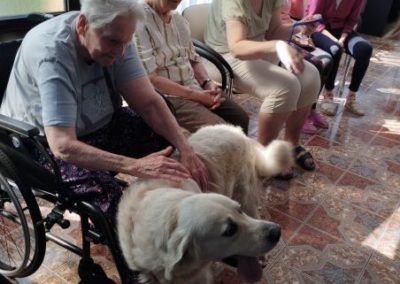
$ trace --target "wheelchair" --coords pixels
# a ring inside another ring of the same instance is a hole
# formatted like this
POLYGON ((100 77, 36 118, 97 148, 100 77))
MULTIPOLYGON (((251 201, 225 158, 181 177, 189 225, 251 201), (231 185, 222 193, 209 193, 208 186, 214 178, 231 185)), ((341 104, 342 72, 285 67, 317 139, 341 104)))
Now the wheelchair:
MULTIPOLYGON (((126 283, 126 278, 127 269, 123 259, 116 253, 118 249, 116 232, 111 227, 100 209, 89 202, 75 198, 71 192, 70 187, 76 185, 62 180, 60 170, 54 160, 48 153, 46 147, 46 139, 40 133, 39 129, 26 123, 0 114, 0 275, 12 278, 20 278, 29 276, 39 269, 44 259, 47 241, 53 242, 81 257, 78 269, 78 273, 81 279, 81 283, 114 283, 105 274, 99 265, 94 263, 91 253, 91 244, 103 244, 109 248, 122 283, 126 283), (73 212, 80 216, 80 223, 82 239, 82 244, 78 246, 53 232, 55 224, 66 230, 70 225, 70 221, 63 216, 66 211, 73 212), (46 169, 36 162, 33 153, 41 153, 51 165, 51 169, 46 169), (51 211, 46 213, 38 206, 44 202, 50 205, 51 211)), ((5 91, 14 60, 22 39, 0 42, 0 102, 5 91)), ((195 42, 197 52, 217 66, 223 80, 221 88, 230 96, 231 88, 231 74, 218 58, 200 43, 195 42)), ((49 19, 47 15, 34 14, 27 16, 37 23, 49 19)))
MULTIPOLYGON (((101 210, 88 202, 75 199, 69 192, 72 185, 62 180, 60 171, 54 160, 48 155, 45 145, 45 139, 36 127, 0 114, 0 274, 12 278, 26 277, 32 274, 40 267, 45 255, 47 241, 51 241, 80 256, 80 261, 78 271, 82 283, 114 283, 106 277, 100 266, 94 263, 91 257, 90 248, 91 243, 108 245, 122 283, 124 283, 124 260, 116 256, 117 246, 116 233, 110 226, 101 210), (52 232, 52 228, 57 225, 64 229, 70 227, 70 221, 64 218, 64 214, 67 210, 80 216, 82 239, 82 245, 78 246, 52 232), (34 151, 38 151, 44 155, 52 165, 52 170, 47 170, 36 162, 33 155, 34 151), (47 214, 43 214, 39 205, 42 201, 51 204, 52 210, 47 214)), ((22 39, 0 43, 0 95, 4 94, 15 56, 22 41, 22 39)))

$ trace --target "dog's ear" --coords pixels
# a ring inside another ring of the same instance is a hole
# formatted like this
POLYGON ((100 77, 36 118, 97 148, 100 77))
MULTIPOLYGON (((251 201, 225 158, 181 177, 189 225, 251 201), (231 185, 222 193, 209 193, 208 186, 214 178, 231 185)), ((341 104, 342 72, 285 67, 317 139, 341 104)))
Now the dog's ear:
POLYGON ((186 253, 189 247, 190 243, 190 233, 185 230, 176 229, 172 234, 168 241, 167 248, 167 255, 165 273, 164 277, 168 280, 170 280, 174 269, 177 264, 182 260, 186 253))

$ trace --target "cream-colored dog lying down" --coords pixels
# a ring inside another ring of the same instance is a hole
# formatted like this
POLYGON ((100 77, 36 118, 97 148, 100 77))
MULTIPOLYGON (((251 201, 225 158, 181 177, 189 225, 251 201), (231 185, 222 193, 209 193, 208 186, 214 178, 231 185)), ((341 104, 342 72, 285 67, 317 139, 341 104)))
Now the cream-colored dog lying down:
POLYGON ((212 262, 228 258, 235 259, 239 276, 246 282, 256 282, 262 277, 262 270, 258 259, 274 247, 280 238, 280 225, 257 219, 257 193, 260 188, 262 177, 275 175, 293 164, 291 146, 284 141, 275 141, 267 147, 263 147, 252 139, 247 138, 239 128, 225 125, 203 127, 188 140, 205 163, 209 172, 210 190, 224 194, 202 193, 194 180, 186 180, 178 184, 162 180, 149 180, 134 184, 126 191, 120 203, 117 218, 119 241, 125 258, 130 268, 152 276, 162 283, 197 283, 201 284, 212 283, 210 268, 212 262))

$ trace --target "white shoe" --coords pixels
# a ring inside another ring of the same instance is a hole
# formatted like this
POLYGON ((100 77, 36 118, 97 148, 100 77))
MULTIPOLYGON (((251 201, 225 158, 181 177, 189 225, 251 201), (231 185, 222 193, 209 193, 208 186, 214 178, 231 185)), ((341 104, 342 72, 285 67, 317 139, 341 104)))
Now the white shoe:
POLYGON ((324 114, 330 116, 335 116, 337 111, 338 105, 331 100, 325 100, 321 102, 320 107, 320 111, 324 114))
POLYGON ((358 103, 357 103, 355 98, 353 97, 349 97, 351 98, 347 98, 345 106, 345 109, 351 113, 357 116, 364 116, 365 114, 365 113, 358 103))

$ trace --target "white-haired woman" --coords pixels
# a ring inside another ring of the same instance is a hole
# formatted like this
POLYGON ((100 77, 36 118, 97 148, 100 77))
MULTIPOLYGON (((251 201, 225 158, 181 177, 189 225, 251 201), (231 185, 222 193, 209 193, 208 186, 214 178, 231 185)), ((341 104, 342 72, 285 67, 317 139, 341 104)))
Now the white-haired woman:
POLYGON ((134 39, 137 46, 139 55, 152 83, 156 89, 168 96, 176 111, 176 117, 179 124, 190 132, 195 132, 200 126, 227 123, 240 126, 246 134, 248 130, 249 117, 241 107, 232 100, 226 98, 221 90, 209 77, 202 63, 193 46, 188 23, 180 14, 174 12, 181 0, 145 0, 144 8, 146 13, 146 21, 139 25, 134 39))
MULTIPOLYGON (((49 20, 33 28, 24 39, 16 59, 1 107, 1 113, 35 125, 46 135, 49 147, 49 152, 60 166, 63 179, 78 183, 72 189, 77 196, 98 205, 105 214, 111 224, 115 225, 115 216, 118 202, 124 188, 112 177, 117 172, 140 177, 177 180, 192 177, 206 190, 207 178, 205 167, 195 154, 183 135, 176 121, 164 101, 154 90, 137 55, 132 39, 138 20, 143 18, 142 6, 132 0, 81 0, 82 7, 80 12, 69 12, 49 20), (168 157, 173 151, 173 146, 178 149, 182 157, 180 162, 168 157), (119 93, 130 107, 121 107, 119 93)), ((39 162, 48 167, 43 157, 37 157, 39 162)))

